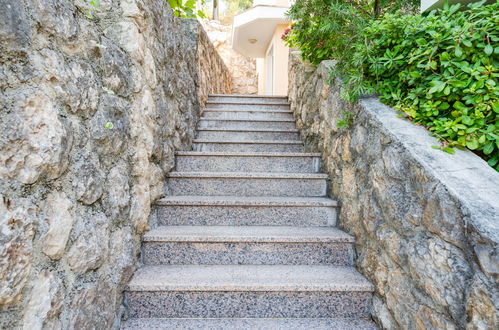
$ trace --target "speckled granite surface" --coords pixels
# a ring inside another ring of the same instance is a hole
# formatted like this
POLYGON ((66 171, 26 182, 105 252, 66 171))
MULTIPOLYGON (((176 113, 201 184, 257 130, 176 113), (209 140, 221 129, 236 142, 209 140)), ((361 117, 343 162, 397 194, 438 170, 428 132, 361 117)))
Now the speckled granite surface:
POLYGON ((200 139, 225 140, 232 141, 263 140, 299 140, 299 134, 297 130, 257 130, 237 131, 214 129, 210 129, 206 128, 204 129, 198 129, 197 138, 200 139))
POLYGON ((321 197, 325 196, 327 187, 326 182, 327 177, 322 174, 317 174, 301 173, 292 175, 285 173, 266 173, 208 172, 171 172, 169 176, 167 184, 168 191, 171 195, 184 196, 193 195, 216 196, 278 196, 321 197))
POLYGON ((177 154, 176 161, 176 170, 181 172, 190 171, 235 172, 261 172, 316 173, 320 170, 320 155, 314 154, 280 153, 248 153, 242 154, 232 153, 184 152, 177 154))
POLYGON ((240 95, 236 94, 228 95, 218 94, 210 95, 210 101, 217 102, 245 103, 251 103, 255 104, 266 103, 285 104, 289 104, 287 96, 273 96, 251 95, 240 95))
POLYGON ((294 119, 292 112, 289 110, 272 110, 256 111, 226 110, 204 110, 202 119, 238 119, 243 120, 274 119, 278 120, 283 119, 294 119))
POLYGON ((175 264, 179 265, 188 264, 223 265, 230 264, 253 265, 341 265, 353 265, 353 248, 351 244, 343 243, 286 243, 222 242, 145 242, 142 249, 142 262, 147 265, 175 264))
POLYGON ((135 273, 128 286, 129 291, 243 291, 247 292, 256 291, 277 291, 281 292, 288 291, 326 292, 339 291, 343 292, 354 291, 369 292, 373 290, 372 285, 352 267, 332 266, 286 265, 170 265, 168 266, 144 266, 135 273))
POLYGON ((226 103, 212 102, 208 102, 206 105, 206 109, 229 109, 248 110, 252 111, 265 110, 289 110, 290 108, 289 104, 272 104, 266 103, 256 104, 234 103, 224 102, 226 103))
POLYGON ((147 318, 145 319, 133 319, 126 322, 122 329, 127 330, 211 330, 373 330, 377 329, 376 325, 371 321, 360 319, 330 318, 304 318, 298 319, 294 318, 284 319, 252 318, 214 319, 207 318, 203 319, 169 319, 147 318))
MULTIPOLYGON (((166 176, 169 178, 230 178, 255 179, 271 180, 274 179, 294 179, 299 180, 303 179, 316 180, 325 180, 329 177, 325 174, 321 173, 275 173, 267 172, 263 173, 257 172, 183 172, 173 171, 166 176)), ((285 195, 280 197, 286 197, 285 195)))
POLYGON ((251 144, 246 141, 235 142, 233 141, 218 141, 212 140, 198 139, 194 141, 193 150, 197 151, 216 152, 293 152, 291 153, 302 152, 304 148, 300 141, 253 141, 251 144))
POLYGON ((129 308, 129 314, 130 318, 155 317, 178 317, 185 318, 190 317, 213 318, 227 317, 243 318, 247 317, 270 318, 316 318, 333 317, 356 318, 368 318, 369 314, 371 294, 367 292, 300 292, 296 291, 288 292, 192 292, 187 291, 183 292, 129 292, 126 297, 129 308))
POLYGON ((242 205, 238 206, 228 205, 209 206, 189 205, 177 205, 173 206, 161 206, 157 207, 157 223, 160 225, 204 225, 208 226, 219 225, 291 225, 304 227, 305 226, 328 226, 336 224, 336 208, 332 207, 312 206, 295 207, 281 206, 248 206, 242 205))
POLYGON ((308 243, 316 243, 320 242, 331 243, 354 243, 354 237, 334 227, 307 227, 285 226, 179 226, 161 226, 146 233, 143 238, 143 242, 240 242, 287 243, 291 242, 308 243))
POLYGON ((293 119, 270 120, 268 119, 251 120, 231 119, 208 119, 204 118, 199 121, 199 128, 215 128, 238 129, 295 129, 295 123, 293 119))
POLYGON ((161 199, 156 202, 157 205, 171 206, 176 205, 187 205, 210 206, 249 206, 262 207, 266 206, 287 207, 334 207, 338 206, 338 202, 328 197, 281 197, 277 196, 271 197, 254 196, 250 197, 238 196, 168 196, 161 199))
POLYGON ((223 196, 170 196, 157 202, 157 224, 162 225, 269 225, 318 226, 334 226, 336 222, 337 203, 333 200, 325 198, 275 197, 245 197, 223 196))

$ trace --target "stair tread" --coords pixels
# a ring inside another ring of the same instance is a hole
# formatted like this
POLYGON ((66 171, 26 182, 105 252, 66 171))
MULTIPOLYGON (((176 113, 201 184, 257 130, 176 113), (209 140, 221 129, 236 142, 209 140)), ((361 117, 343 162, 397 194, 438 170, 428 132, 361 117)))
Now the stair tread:
POLYGON ((274 113, 287 113, 292 114, 294 113, 290 110, 282 109, 234 109, 221 109, 208 108, 204 109, 203 113, 208 111, 209 112, 255 112, 274 113))
POLYGON ((167 174, 167 177, 174 178, 180 178, 184 177, 191 178, 231 178, 254 179, 310 179, 314 180, 315 179, 324 180, 328 178, 328 174, 318 173, 290 173, 268 172, 184 172, 174 171, 167 174))
POLYGON ((258 95, 238 94, 209 94, 209 97, 225 97, 244 98, 274 98, 281 99, 281 98, 285 99, 289 98, 285 95, 258 95))
POLYGON ((273 206, 296 207, 334 207, 338 206, 337 201, 326 197, 262 197, 224 196, 200 196, 195 195, 191 196, 169 196, 161 199, 156 202, 157 205, 189 205, 212 206, 273 206))
POLYGON ((263 129, 255 128, 244 129, 240 128, 228 128, 206 127, 204 128, 197 128, 197 131, 211 131, 232 132, 274 132, 278 133, 287 132, 291 132, 295 133, 300 131, 297 129, 275 129, 267 128, 263 129))
POLYGON ((180 151, 176 152, 177 156, 227 156, 250 157, 321 157, 321 153, 307 153, 275 152, 212 152, 206 151, 208 152, 198 151, 180 151))
POLYGON ((127 320, 121 327, 125 330, 138 330, 142 329, 159 330, 168 330, 172 329, 185 330, 193 330, 197 329, 212 330, 284 330, 290 329, 297 330, 307 330, 311 329, 320 330, 373 330, 378 328, 372 320, 358 319, 334 318, 233 318, 221 318, 217 319, 211 318, 137 318, 127 320))
POLYGON ((129 291, 225 291, 247 291, 312 292, 373 292, 373 285, 353 267, 343 266, 289 265, 160 265, 158 266, 145 266, 137 270, 128 286, 129 291))
POLYGON ((298 140, 248 140, 244 141, 224 140, 220 140, 200 139, 196 139, 192 142, 195 143, 217 143, 238 144, 297 144, 301 145, 303 141, 296 139, 298 140))
POLYGON ((212 121, 231 122, 291 122, 295 123, 295 120, 291 118, 289 119, 228 119, 210 118, 202 117, 201 116, 200 121, 212 121))
POLYGON ((298 242, 305 243, 328 242, 341 243, 350 243, 354 242, 354 238, 343 231, 333 227, 308 227, 286 226, 160 226, 148 232, 144 236, 143 241, 150 242, 257 242, 290 243, 298 242))
POLYGON ((248 100, 244 100, 244 102, 226 101, 217 101, 209 100, 206 102, 206 106, 210 105, 211 104, 221 104, 240 105, 242 104, 245 105, 285 105, 289 106, 291 104, 288 102, 252 102, 249 98, 248 100))

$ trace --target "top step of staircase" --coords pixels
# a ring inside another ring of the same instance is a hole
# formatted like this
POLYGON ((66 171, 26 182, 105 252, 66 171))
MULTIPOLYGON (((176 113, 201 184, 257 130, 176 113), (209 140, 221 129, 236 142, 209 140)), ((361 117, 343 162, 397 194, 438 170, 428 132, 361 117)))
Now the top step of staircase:
POLYGON ((237 103, 246 104, 288 104, 288 100, 286 96, 276 96, 254 95, 224 95, 217 94, 213 95, 209 95, 208 102, 218 103, 222 103, 239 104, 237 103))
POLYGON ((287 101, 287 96, 282 96, 284 95, 279 96, 271 95, 253 95, 233 94, 211 94, 210 93, 209 98, 223 97, 230 98, 251 99, 260 99, 264 98, 271 99, 283 99, 287 101))

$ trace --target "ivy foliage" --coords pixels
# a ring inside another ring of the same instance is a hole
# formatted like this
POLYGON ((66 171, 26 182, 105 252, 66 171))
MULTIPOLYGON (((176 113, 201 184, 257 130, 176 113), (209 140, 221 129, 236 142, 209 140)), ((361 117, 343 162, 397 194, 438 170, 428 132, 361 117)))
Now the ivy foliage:
MULTIPOLYGON (((304 58, 316 64, 325 59, 334 59, 338 62, 331 75, 341 75, 344 82, 344 98, 353 101, 361 94, 377 92, 384 102, 394 107, 417 123, 423 125, 442 141, 440 149, 450 153, 454 152, 453 147, 470 149, 486 160, 490 165, 499 171, 499 2, 485 6, 483 1, 471 4, 467 10, 461 10, 460 5, 446 6, 442 9, 423 15, 387 10, 378 17, 361 12, 349 1, 332 1, 319 3, 316 11, 310 6, 306 11, 293 7, 289 15, 298 22, 284 38, 289 44, 300 49, 304 58)), ((320 2, 315 0, 297 0, 298 4, 320 2)))

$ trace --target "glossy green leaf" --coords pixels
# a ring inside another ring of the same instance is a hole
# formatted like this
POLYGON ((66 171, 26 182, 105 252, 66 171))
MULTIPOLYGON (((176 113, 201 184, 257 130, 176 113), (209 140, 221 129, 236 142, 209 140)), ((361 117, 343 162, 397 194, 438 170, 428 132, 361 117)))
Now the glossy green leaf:
POLYGON ((466 142, 466 147, 470 149, 470 150, 474 150, 478 148, 479 145, 477 139, 475 138, 472 139, 466 142))
POLYGON ((494 51, 494 49, 492 45, 489 44, 485 46, 484 50, 487 55, 491 55, 494 51))
POLYGON ((490 141, 484 146, 483 151, 485 155, 488 155, 492 153, 495 147, 495 145, 494 141, 490 141))

